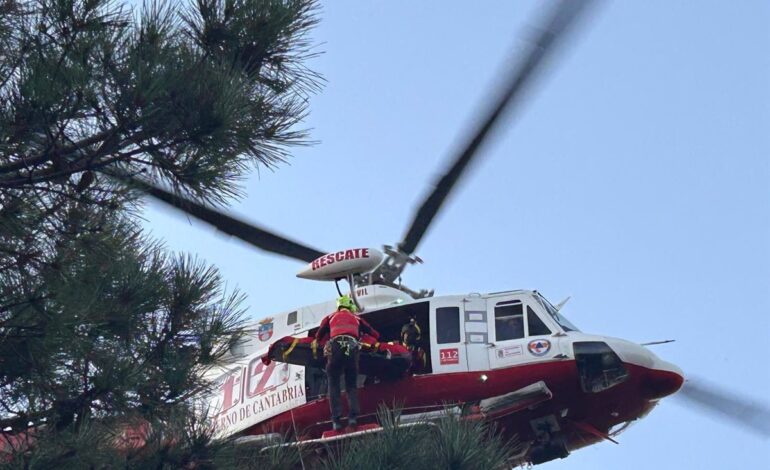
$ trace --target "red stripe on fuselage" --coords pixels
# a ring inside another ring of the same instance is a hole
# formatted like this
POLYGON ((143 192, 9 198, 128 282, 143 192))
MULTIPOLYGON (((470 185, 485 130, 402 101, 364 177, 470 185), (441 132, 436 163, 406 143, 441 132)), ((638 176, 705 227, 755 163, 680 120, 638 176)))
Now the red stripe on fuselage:
MULTIPOLYGON (((376 420, 377 407, 381 404, 401 407, 404 415, 439 409, 449 403, 470 403, 511 392, 543 380, 553 394, 553 398, 535 407, 508 415, 497 421, 502 431, 510 435, 517 434, 522 441, 535 438, 529 421, 553 414, 558 419, 566 409, 566 418, 559 421, 568 440, 568 447, 573 449, 592 444, 601 440, 570 425, 571 421, 584 422, 606 434, 612 426, 643 416, 651 410, 662 392, 673 393, 681 384, 681 377, 671 372, 653 370, 627 363, 629 378, 619 385, 598 393, 582 392, 574 359, 530 364, 495 370, 414 376, 391 382, 369 385, 358 390, 361 409, 360 422, 372 422, 376 420), (482 373, 488 377, 486 381, 481 380, 482 373)), ((259 434, 267 432, 279 432, 293 434, 295 429, 300 437, 317 438, 329 427, 329 408, 327 399, 321 397, 245 430, 245 434, 259 434)))

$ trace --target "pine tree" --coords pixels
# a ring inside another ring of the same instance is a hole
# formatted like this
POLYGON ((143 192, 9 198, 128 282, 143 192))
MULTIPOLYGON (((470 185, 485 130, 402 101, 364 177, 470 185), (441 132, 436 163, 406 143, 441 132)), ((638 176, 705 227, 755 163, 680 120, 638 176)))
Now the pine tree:
POLYGON ((97 171, 122 171, 162 179, 201 198, 222 202, 234 193, 234 182, 253 164, 274 165, 287 157, 286 145, 304 143, 305 133, 294 128, 305 115, 307 93, 315 89, 319 78, 302 65, 310 54, 305 34, 316 22, 313 0, 199 0, 190 8, 159 0, 148 3, 138 12, 111 0, 39 0, 28 2, 0 1, 0 187, 54 192, 72 188, 80 192, 91 185, 97 171))
POLYGON ((189 257, 168 255, 158 244, 143 238, 137 225, 120 212, 108 208, 85 212, 82 204, 76 201, 59 208, 58 217, 48 217, 36 207, 22 202, 5 207, 0 215, 2 221, 0 295, 3 300, 0 348, 2 389, 0 426, 10 435, 23 435, 31 439, 23 449, 32 451, 31 456, 16 456, 64 464, 67 460, 96 461, 122 446, 109 444, 123 432, 155 422, 157 428, 193 416, 190 400, 207 389, 201 375, 217 362, 242 333, 240 295, 224 293, 217 271, 189 257))
POLYGON ((190 256, 168 254, 161 244, 144 236, 138 223, 139 194, 120 178, 127 175, 161 182, 200 200, 222 204, 238 192, 236 183, 251 167, 273 166, 287 158, 289 146, 306 143, 306 133, 296 128, 305 113, 308 94, 316 89, 320 79, 302 64, 311 54, 305 33, 316 23, 314 0, 200 0, 190 5, 156 1, 134 10, 127 4, 105 0, 0 0, 0 463, 31 468, 143 468, 210 467, 221 461, 224 443, 213 442, 193 403, 210 386, 202 378, 243 334, 242 295, 225 291, 217 270, 190 256))
POLYGON ((322 457, 314 459, 312 454, 304 456, 317 468, 324 470, 353 470, 363 468, 402 469, 423 468, 457 470, 496 469, 512 468, 516 454, 523 450, 517 439, 505 439, 495 426, 478 420, 459 419, 450 413, 438 419, 414 427, 398 426, 400 411, 381 406, 378 412, 378 422, 384 428, 381 432, 346 442, 331 443, 322 457))

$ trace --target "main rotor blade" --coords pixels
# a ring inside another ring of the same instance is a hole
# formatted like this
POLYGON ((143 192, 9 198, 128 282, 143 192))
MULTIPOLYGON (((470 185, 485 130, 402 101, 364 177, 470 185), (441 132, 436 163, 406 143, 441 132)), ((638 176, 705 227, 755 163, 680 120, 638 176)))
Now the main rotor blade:
POLYGON ((549 54, 553 54, 558 46, 563 43, 564 35, 575 22, 580 13, 584 10, 591 0, 562 0, 553 10, 535 38, 532 48, 518 63, 510 80, 502 90, 498 101, 462 150, 453 160, 452 166, 440 179, 433 190, 416 212, 413 220, 404 239, 399 245, 400 250, 407 255, 413 253, 449 194, 496 124, 500 115, 520 97, 525 86, 549 54))
POLYGON ((214 209, 163 189, 148 182, 132 178, 131 183, 150 195, 163 202, 211 225, 229 235, 234 236, 254 246, 270 252, 307 262, 311 261, 323 255, 324 253, 256 226, 244 221, 225 214, 214 209))
POLYGON ((770 409, 757 402, 722 391, 710 386, 688 380, 676 396, 682 398, 704 410, 738 426, 743 427, 765 438, 770 437, 770 409))

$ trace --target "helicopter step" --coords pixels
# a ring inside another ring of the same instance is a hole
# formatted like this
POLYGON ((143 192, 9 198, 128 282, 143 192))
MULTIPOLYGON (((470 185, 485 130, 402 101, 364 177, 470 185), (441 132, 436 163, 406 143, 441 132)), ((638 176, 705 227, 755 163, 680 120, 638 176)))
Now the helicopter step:
MULTIPOLYGON (((297 441, 267 446, 262 449, 262 453, 271 449, 280 447, 287 448, 297 447, 304 448, 312 448, 356 438, 378 434, 386 429, 377 424, 372 423, 359 425, 354 429, 345 428, 341 431, 336 431, 330 430, 323 433, 321 438, 311 439, 301 439, 297 441)), ((432 426, 432 423, 420 422, 398 424, 394 427, 401 428, 405 428, 417 426, 432 426)))
POLYGON ((501 395, 485 399, 480 401, 477 409, 480 416, 488 418, 496 418, 528 408, 553 398, 553 394, 543 381, 539 381, 517 390, 501 395))

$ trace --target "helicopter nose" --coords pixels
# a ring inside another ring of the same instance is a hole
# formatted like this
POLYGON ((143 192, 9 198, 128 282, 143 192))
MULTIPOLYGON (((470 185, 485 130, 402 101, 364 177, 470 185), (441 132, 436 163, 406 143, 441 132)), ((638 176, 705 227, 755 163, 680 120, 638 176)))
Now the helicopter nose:
POLYGON ((657 400, 677 392, 682 386, 684 382, 684 376, 682 370, 674 364, 664 361, 647 348, 641 345, 623 340, 616 339, 607 341, 617 353, 625 364, 638 371, 642 396, 648 400, 657 400))
POLYGON ((684 382, 684 375, 682 370, 677 366, 661 359, 655 354, 647 348, 640 346, 644 349, 648 358, 649 364, 644 382, 644 389, 646 397, 651 400, 657 400, 675 393, 681 388, 684 382))
POLYGON ((684 382, 684 377, 681 369, 672 364, 659 361, 661 364, 656 364, 658 367, 649 370, 645 382, 645 394, 648 399, 655 400, 668 396, 678 391, 682 386, 684 382))

